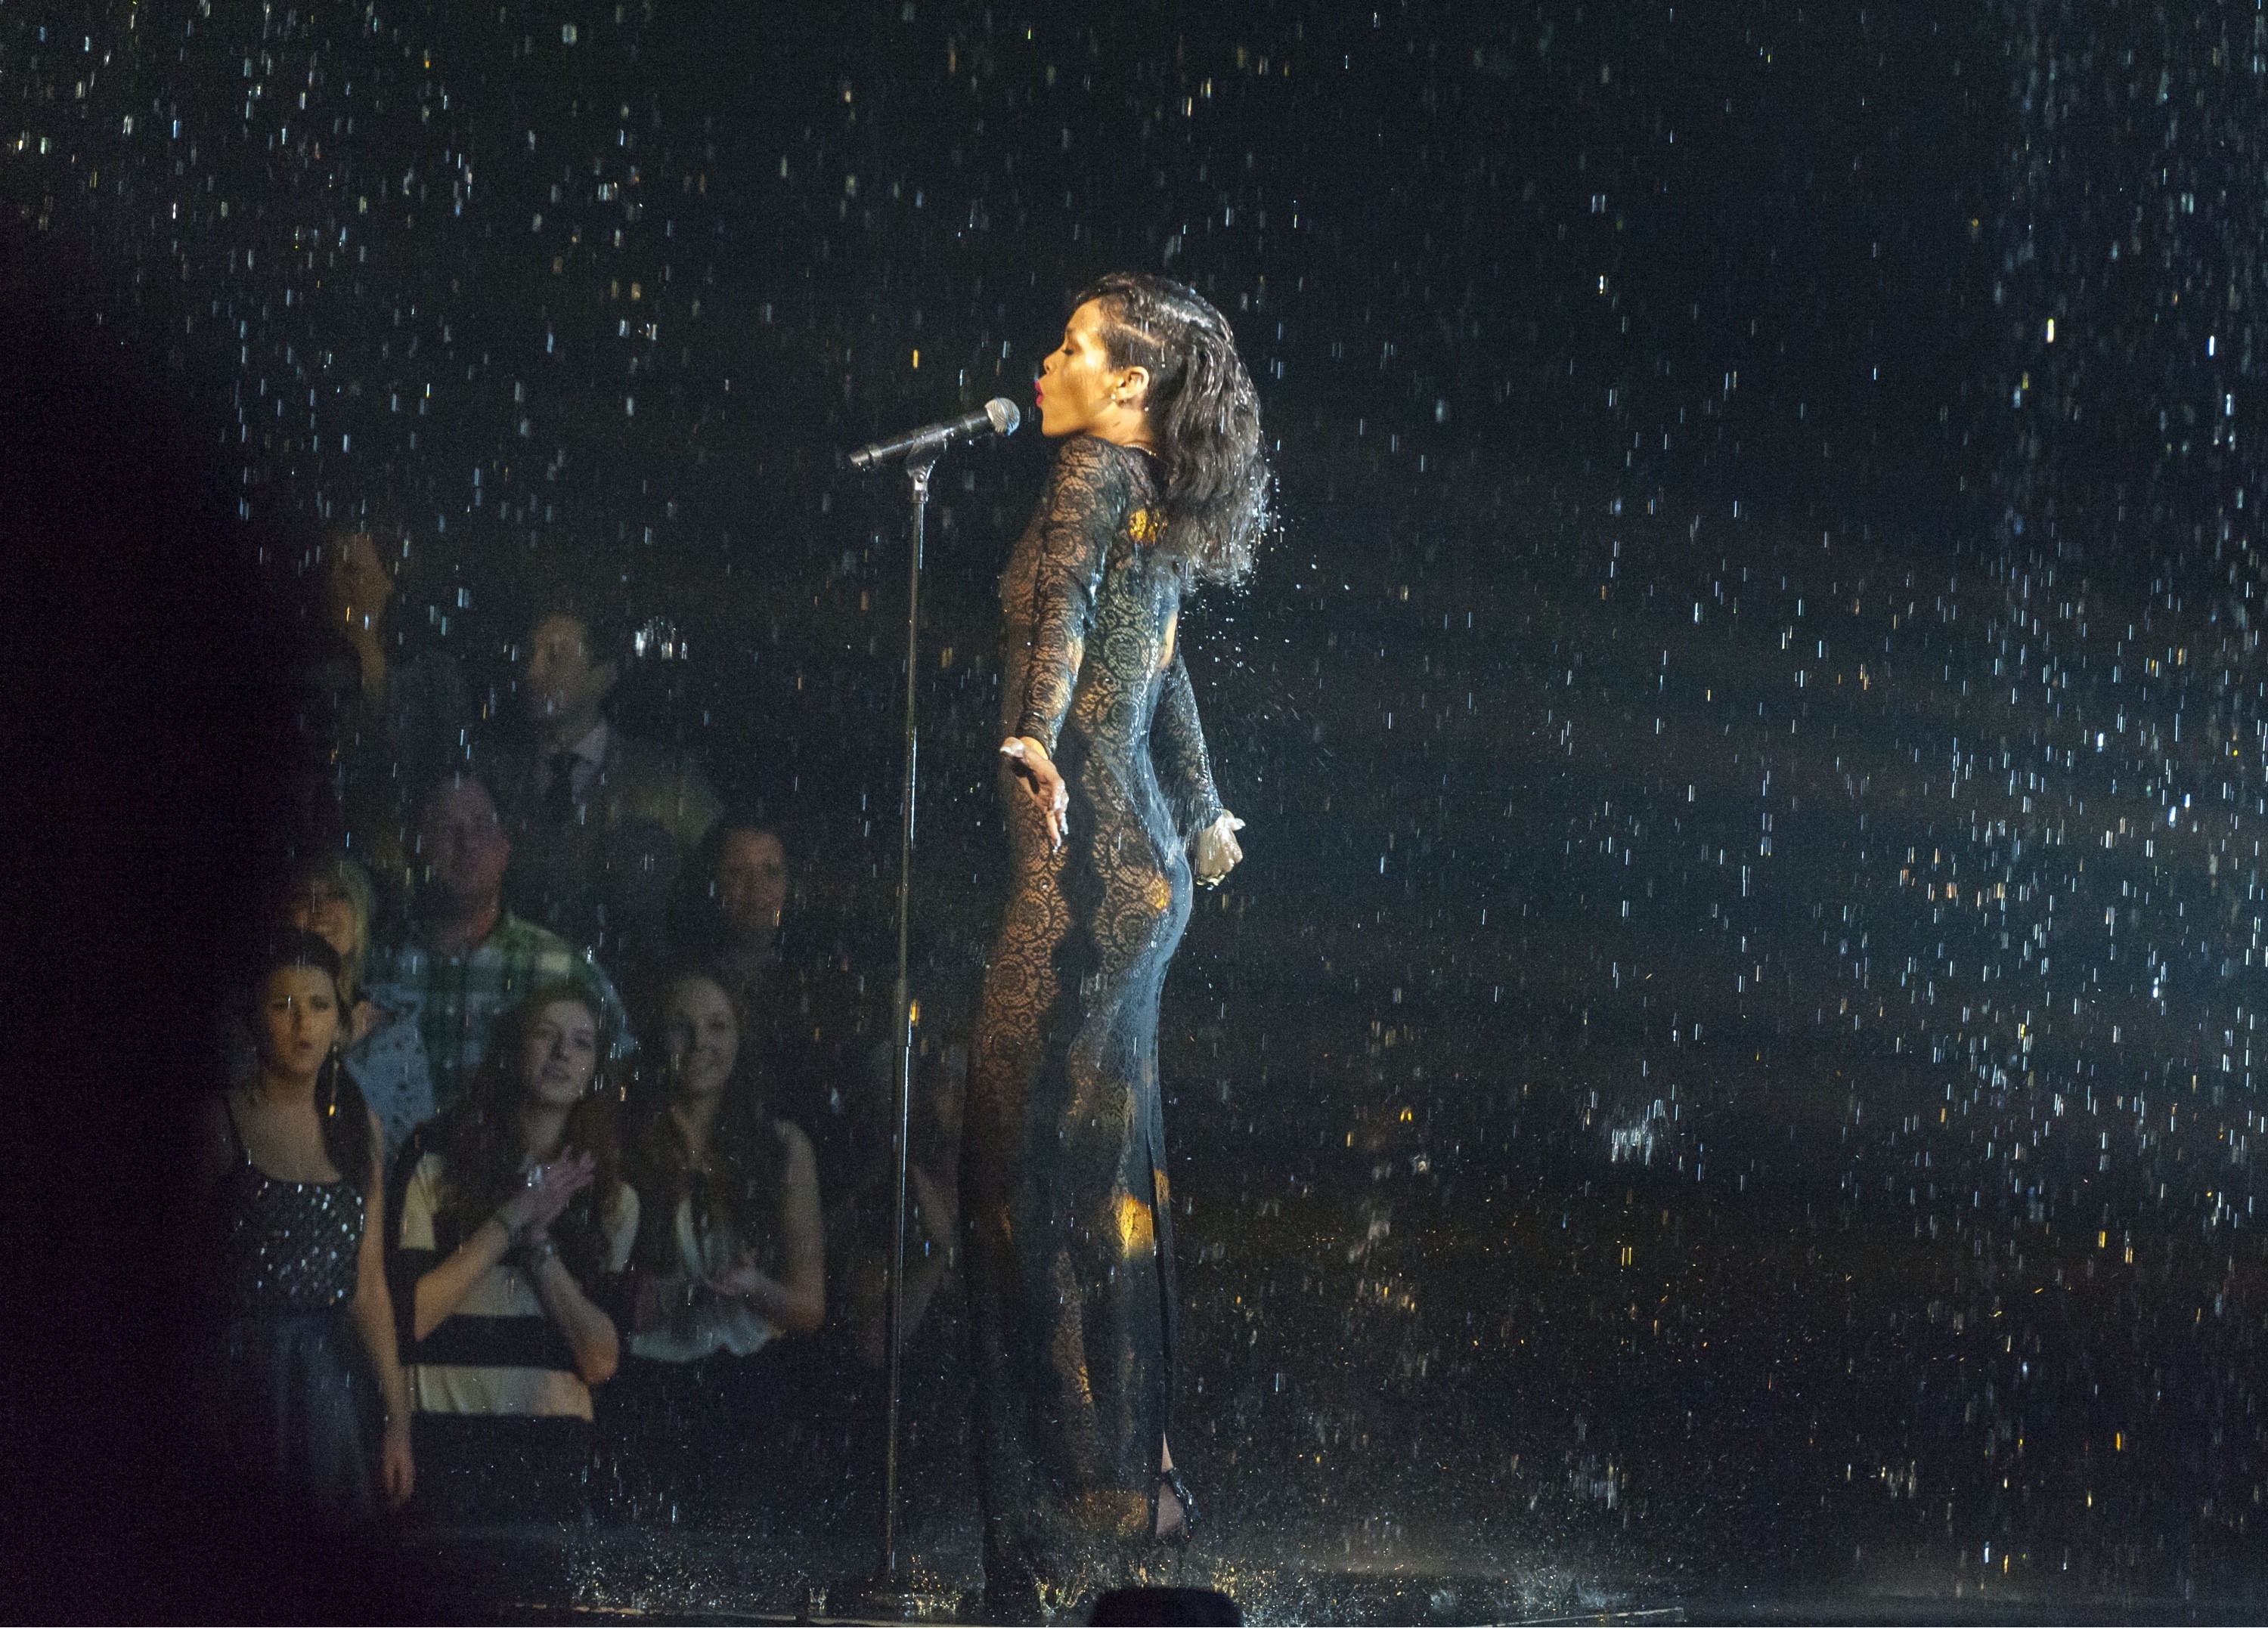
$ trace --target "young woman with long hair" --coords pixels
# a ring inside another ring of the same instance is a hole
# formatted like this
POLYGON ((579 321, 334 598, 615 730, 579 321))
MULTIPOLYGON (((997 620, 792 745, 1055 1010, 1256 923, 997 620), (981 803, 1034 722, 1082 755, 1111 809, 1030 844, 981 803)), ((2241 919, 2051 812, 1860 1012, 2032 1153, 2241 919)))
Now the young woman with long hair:
POLYGON ((815 1333, 826 1316, 821 1201, 812 1144, 799 1126, 773 1114, 743 1033, 743 1018, 716 973, 679 969, 660 984, 658 1008, 661 1057, 659 1089, 642 1108, 630 1140, 630 1170, 642 1194, 643 1222, 634 1254, 637 1286, 621 1407, 630 1456, 644 1457, 653 1474, 640 1480, 696 1502, 711 1470, 729 1470, 754 1448, 771 1391, 759 1355, 778 1337, 815 1333))
POLYGON ((394 1268, 429 1509, 439 1515, 578 1512, 593 1441, 592 1388, 612 1377, 621 1360, 615 1301, 638 1225, 637 1193, 620 1179, 615 1113, 622 1095, 609 1071, 602 1008, 581 983, 560 982, 536 988, 499 1023, 463 1097, 405 1148, 395 1170, 401 1221, 394 1268))
POLYGON ((249 1019, 258 1061, 251 1078, 208 1101, 200 1123, 200 1184, 213 1224, 212 1280, 217 1324, 208 1374, 219 1449, 289 1516, 348 1522, 408 1500, 414 1485, 409 1408, 382 1253, 386 1201, 377 1124, 340 1061, 341 975, 337 955, 319 936, 291 933, 272 944, 256 968, 249 1019))
POLYGON ((1005 569, 1001 784, 1010 840, 1012 888, 982 994, 964 1135, 962 1206, 968 1250, 987 1595, 996 1611, 1030 1612, 1042 1589, 1079 1591, 1122 1560, 1122 1542, 1188 1536, 1195 1508, 1173 1465, 1167 1435, 1175 1306, 1156 1041, 1160 992, 1190 910, 1190 883, 1216 884, 1240 858, 1236 820, 1217 797, 1177 632, 1182 598, 1199 585, 1241 583, 1268 522, 1270 485, 1254 389, 1225 318, 1193 290, 1158 276, 1118 273, 1085 290, 1037 384, 1042 433, 1062 442, 1047 491, 1005 569))

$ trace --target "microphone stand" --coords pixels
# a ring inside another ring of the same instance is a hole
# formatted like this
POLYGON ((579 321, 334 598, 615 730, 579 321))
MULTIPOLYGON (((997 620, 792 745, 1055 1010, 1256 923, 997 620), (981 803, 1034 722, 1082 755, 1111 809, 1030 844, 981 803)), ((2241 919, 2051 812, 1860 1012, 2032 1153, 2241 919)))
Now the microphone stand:
POLYGON ((925 519, 932 473, 943 450, 941 443, 913 451, 905 462, 910 500, 910 546, 905 669, 904 757, 897 910, 897 961, 894 992, 895 1097, 892 1118, 895 1148, 895 1220, 887 1277, 887 1389, 880 1570, 875 1576, 843 1585, 828 1602, 828 1615, 914 1621, 947 1602, 916 1592, 900 1565, 897 1524, 903 1323, 914 1015, 909 980, 909 926, 917 777, 918 607, 925 519))

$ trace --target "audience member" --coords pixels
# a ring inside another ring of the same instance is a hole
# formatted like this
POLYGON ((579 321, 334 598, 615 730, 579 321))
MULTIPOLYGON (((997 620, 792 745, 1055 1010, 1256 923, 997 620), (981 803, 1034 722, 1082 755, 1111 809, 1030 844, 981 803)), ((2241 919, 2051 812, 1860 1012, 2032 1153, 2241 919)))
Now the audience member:
POLYGON ((742 1021, 742 1049, 749 1066, 762 1071, 770 1110, 799 1126, 814 1140, 822 1192, 840 1193, 852 1170, 853 1104, 883 1088, 866 1079, 876 1068, 874 1042, 887 1032, 870 1022, 876 1003, 843 952, 814 955, 789 947, 791 881, 783 840, 775 831, 751 818, 728 814, 712 826, 681 874, 669 912, 671 940, 679 953, 672 964, 699 964, 725 989, 742 1021))
POLYGON ((682 860, 714 823, 719 806, 705 778, 689 757, 630 735, 613 722, 607 710, 629 655, 628 639, 594 605, 560 598, 546 604, 532 620, 521 651, 519 683, 528 737, 504 758, 497 788, 516 855, 507 884, 511 902, 520 913, 616 963, 655 957, 671 889, 682 860))
POLYGON ((214 1404, 215 1451, 239 1471, 248 1471, 284 1519, 344 1523, 372 1515, 379 1497, 395 1506, 410 1497, 413 1482, 409 1406, 382 1255, 386 1203, 378 1126, 338 1057, 342 1016, 339 957, 321 937, 295 933, 279 941, 259 966, 251 1016, 259 1062, 253 1078, 210 1098, 202 1117, 198 1152, 201 1190, 210 1202, 216 1246, 212 1265, 219 1324, 207 1386, 214 1404), (373 1412, 381 1417, 374 1462, 366 1422, 373 1412))
POLYGON ((504 909, 500 889, 512 849, 487 788, 470 774, 453 774, 438 784, 423 802, 418 827, 422 869, 416 895, 416 917, 407 942, 372 956, 371 996, 385 1009, 416 1025, 429 1064, 434 1107, 445 1112, 458 1100, 463 1084, 488 1052, 491 1029, 500 1016, 537 986, 568 979, 589 988, 608 1021, 618 1060, 635 1047, 621 1003, 603 969, 554 934, 504 909))
POLYGON ((697 959, 711 971, 744 1015, 762 1006, 778 968, 780 931, 790 891, 784 846, 776 832, 753 821, 727 815, 712 825, 682 871, 668 914, 672 942, 681 958, 697 959))
POLYGON ((464 764, 471 712, 457 664, 447 652, 388 624, 397 572, 407 554, 405 541, 360 529, 333 533, 323 544, 325 629, 310 664, 313 684, 327 711, 322 744, 341 831, 349 851, 384 883, 397 910, 407 895, 414 792, 464 764))
POLYGON ((621 1400, 630 1456, 644 1458, 656 1484, 677 1498, 702 1501, 710 1472, 723 1471, 725 1486, 758 1444, 779 1387, 757 1367, 759 1353, 780 1335, 814 1333, 826 1315, 820 1196, 812 1146, 799 1128, 770 1111, 762 1074, 742 1044, 742 1021, 718 980, 704 972, 681 972, 662 987, 659 1006, 663 1089, 644 1110, 631 1141, 630 1170, 645 1200, 637 1249, 632 1357, 621 1400))
POLYGON ((581 1514, 593 1421, 591 1389, 614 1375, 621 1355, 617 1324, 609 1309, 638 1230, 638 1195, 619 1177, 615 1114, 620 1094, 605 1058, 605 1011, 585 984, 556 981, 537 986, 502 1022, 462 1098, 412 1140, 395 1167, 401 1221, 394 1265, 423 1474, 421 1506, 438 1518, 581 1514))
POLYGON ((371 1000, 364 986, 373 906, 372 886, 363 868, 342 854, 321 854, 298 866, 287 886, 282 912, 285 926, 321 937, 338 956, 341 966, 342 1054, 343 1063, 382 1128, 385 1155, 389 1160, 415 1126, 432 1116, 434 1104, 431 1071, 419 1027, 371 1000))

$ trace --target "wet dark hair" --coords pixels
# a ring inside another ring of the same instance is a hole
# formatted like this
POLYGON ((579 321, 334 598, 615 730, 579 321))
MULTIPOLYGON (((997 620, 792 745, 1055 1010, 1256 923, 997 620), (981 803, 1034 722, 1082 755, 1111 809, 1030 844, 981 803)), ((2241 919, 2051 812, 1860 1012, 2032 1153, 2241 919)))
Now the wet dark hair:
MULTIPOLYGON (((341 1176, 358 1189, 367 1184, 376 1155, 369 1111, 359 1088, 345 1068, 339 1048, 335 1046, 321 1066, 316 1080, 314 1103, 326 1155, 341 1176)), ((265 1030, 257 1019, 269 979, 278 972, 306 969, 322 972, 330 979, 342 1024, 345 1014, 340 958, 327 941, 313 933, 286 931, 271 937, 254 961, 247 989, 254 1018, 253 1033, 264 1038, 265 1030)))
POLYGON ((1270 523, 1270 477, 1263 450, 1256 393, 1226 320, 1212 304, 1184 284, 1151 274, 1113 272, 1081 291, 1074 304, 1099 303, 1108 357, 1113 368, 1143 367, 1150 378, 1145 405, 1166 478, 1164 550, 1180 557, 1196 579, 1234 585, 1250 574, 1258 539, 1270 523))
POLYGON ((583 1006, 597 1024, 598 1058, 592 1087, 569 1111, 561 1146, 594 1155, 597 1177, 572 1199, 552 1228, 563 1261, 579 1281, 589 1285, 608 1269, 609 1237, 605 1221, 613 1212, 621 1184, 616 1113, 622 1095, 611 1064, 609 1024, 603 1004, 588 986, 570 979, 540 985, 496 1024, 481 1062, 460 1099, 437 1120, 430 1146, 442 1155, 440 1220, 454 1237, 466 1238, 522 1184, 525 1152, 515 1113, 523 1087, 522 1071, 527 1037, 542 1011, 556 1003, 583 1006))
POLYGON ((696 1234, 703 1236, 720 1227, 752 1250, 759 1266, 773 1265, 787 1155, 773 1117, 750 1018, 717 973, 696 961, 677 964, 656 984, 652 1018, 654 1066, 650 1084, 642 1079, 636 1123, 629 1142, 631 1177, 641 1196, 641 1228, 635 1258, 642 1268, 666 1275, 676 1272, 675 1219, 681 1200, 691 1198, 696 1234), (723 993, 733 1013, 739 1041, 735 1062, 711 1134, 710 1170, 695 1170, 668 1104, 666 1050, 659 1033, 672 991, 692 980, 708 982, 723 993))

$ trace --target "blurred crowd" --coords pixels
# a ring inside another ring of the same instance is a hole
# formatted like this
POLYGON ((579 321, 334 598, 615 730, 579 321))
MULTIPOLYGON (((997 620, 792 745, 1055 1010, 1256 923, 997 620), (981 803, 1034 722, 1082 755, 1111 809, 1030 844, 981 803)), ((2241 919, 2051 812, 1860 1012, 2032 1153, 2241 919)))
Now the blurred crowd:
MULTIPOLYGON (((314 557, 321 635, 296 669, 295 810, 219 1032, 195 1148, 201 1416, 219 1461, 298 1512, 350 1527, 393 1509, 438 1522, 491 1523, 732 1511, 877 1439, 895 1191, 889 980, 860 979, 837 948, 799 941, 798 876, 787 832, 722 801, 693 755, 625 727, 614 708, 636 647, 601 586, 549 581, 511 625, 480 630, 512 666, 483 705, 445 644, 396 624, 401 539, 356 530, 325 537, 314 557)), ((904 1321, 909 1342, 936 1341, 955 1252, 961 1051, 917 1040, 904 1321)))

